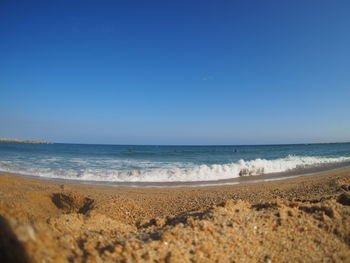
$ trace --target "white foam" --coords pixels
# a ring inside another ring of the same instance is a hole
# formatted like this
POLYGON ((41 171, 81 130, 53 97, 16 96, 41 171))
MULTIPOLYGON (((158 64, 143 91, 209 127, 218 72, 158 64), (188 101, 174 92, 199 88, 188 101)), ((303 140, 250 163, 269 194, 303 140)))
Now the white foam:
MULTIPOLYGON (((311 167, 335 163, 350 162, 350 157, 345 157, 329 158, 321 157, 287 156, 289 157, 270 160, 262 159, 258 159, 247 161, 242 160, 227 164, 201 165, 196 165, 188 163, 165 163, 162 165, 158 161, 155 165, 149 162, 138 162, 138 167, 144 167, 144 169, 136 169, 132 170, 128 169, 110 169, 120 167, 119 161, 113 161, 119 165, 112 167, 107 165, 102 168, 93 165, 89 167, 89 162, 74 160, 86 165, 85 167, 79 166, 79 169, 65 169, 34 167, 27 167, 22 164, 14 164, 8 161, 0 162, 0 170, 3 171, 26 175, 30 175, 49 178, 70 179, 76 180, 95 181, 126 182, 169 182, 210 181, 236 178, 242 176, 259 175, 271 173, 290 171, 294 169, 311 167)), ((111 164, 105 160, 100 161, 111 164)))

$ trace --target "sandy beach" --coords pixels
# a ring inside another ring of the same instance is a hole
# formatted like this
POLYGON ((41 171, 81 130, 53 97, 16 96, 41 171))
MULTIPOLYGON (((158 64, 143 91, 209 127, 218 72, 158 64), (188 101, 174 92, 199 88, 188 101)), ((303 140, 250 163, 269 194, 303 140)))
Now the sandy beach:
POLYGON ((350 76, 349 72, 350 50, 350 1, 69 1, 0 1, 0 263, 229 263, 350 262, 350 76))
POLYGON ((350 169, 339 170, 277 181, 220 186, 163 188, 139 188, 102 186, 38 180, 7 174, 0 174, 0 262, 350 262, 350 169))

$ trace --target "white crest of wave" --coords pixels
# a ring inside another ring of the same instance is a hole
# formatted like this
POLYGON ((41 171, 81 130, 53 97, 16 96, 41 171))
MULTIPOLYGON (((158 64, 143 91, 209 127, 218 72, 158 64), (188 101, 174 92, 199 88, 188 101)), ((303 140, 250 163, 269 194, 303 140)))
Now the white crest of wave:
POLYGON ((185 164, 186 168, 182 168, 177 165, 172 166, 166 165, 166 168, 149 168, 138 170, 129 170, 101 169, 87 167, 83 169, 76 170, 72 169, 61 169, 34 167, 24 167, 14 166, 7 162, 0 162, 0 170, 14 173, 53 178, 93 181, 128 182, 174 182, 197 181, 211 181, 236 178, 242 176, 260 175, 265 174, 289 171, 294 169, 315 167, 330 164, 345 162, 350 162, 350 157, 337 157, 331 158, 311 156, 306 157, 302 156, 288 156, 288 157, 270 160, 264 159, 257 159, 248 161, 242 160, 227 164, 201 165, 191 165, 185 164))

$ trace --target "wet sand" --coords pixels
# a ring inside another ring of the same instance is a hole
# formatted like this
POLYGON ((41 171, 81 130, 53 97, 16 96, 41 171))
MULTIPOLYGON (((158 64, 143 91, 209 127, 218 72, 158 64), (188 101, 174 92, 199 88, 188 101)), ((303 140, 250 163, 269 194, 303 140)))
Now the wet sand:
POLYGON ((46 181, 5 174, 0 175, 0 262, 321 262, 350 262, 350 168, 277 181, 218 186, 163 188, 110 187, 106 186, 46 181))

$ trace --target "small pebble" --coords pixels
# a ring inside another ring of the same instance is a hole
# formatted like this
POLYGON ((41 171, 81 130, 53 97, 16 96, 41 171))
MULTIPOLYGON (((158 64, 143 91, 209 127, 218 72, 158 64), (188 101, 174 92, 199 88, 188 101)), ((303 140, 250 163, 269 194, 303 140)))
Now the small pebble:
POLYGON ((266 256, 265 259, 265 263, 271 263, 272 262, 270 257, 268 256, 266 256))

